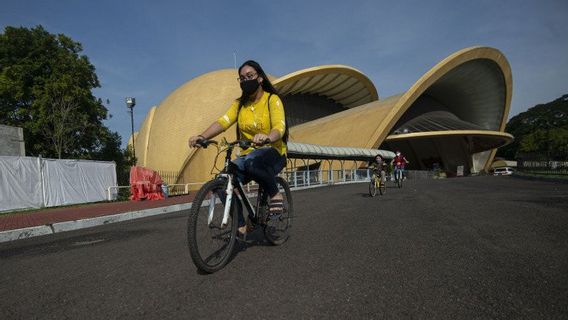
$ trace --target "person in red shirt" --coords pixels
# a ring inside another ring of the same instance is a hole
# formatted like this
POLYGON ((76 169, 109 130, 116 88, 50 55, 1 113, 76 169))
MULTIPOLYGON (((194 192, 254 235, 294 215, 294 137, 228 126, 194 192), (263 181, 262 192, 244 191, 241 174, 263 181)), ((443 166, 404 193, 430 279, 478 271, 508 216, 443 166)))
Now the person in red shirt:
POLYGON ((405 178, 405 172, 404 172, 406 164, 410 163, 409 162, 400 151, 401 150, 396 150, 396 156, 392 159, 391 164, 392 166, 393 164, 395 178, 399 169, 402 173, 402 176, 404 180, 405 178))

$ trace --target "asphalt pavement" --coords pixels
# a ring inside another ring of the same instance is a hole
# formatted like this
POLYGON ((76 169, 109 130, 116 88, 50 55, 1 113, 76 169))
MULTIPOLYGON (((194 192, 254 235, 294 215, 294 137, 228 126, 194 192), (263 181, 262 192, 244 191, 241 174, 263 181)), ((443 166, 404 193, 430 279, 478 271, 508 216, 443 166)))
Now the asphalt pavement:
POLYGON ((0 243, 0 319, 339 319, 568 319, 568 184, 527 180, 511 177, 471 177, 453 179, 408 181, 401 190, 390 183, 384 196, 368 197, 366 183, 293 191, 296 214, 290 240, 280 247, 267 246, 260 233, 249 243, 240 245, 234 258, 223 270, 211 275, 198 273, 189 256, 186 240, 187 212, 183 211, 96 227, 15 241, 0 243))

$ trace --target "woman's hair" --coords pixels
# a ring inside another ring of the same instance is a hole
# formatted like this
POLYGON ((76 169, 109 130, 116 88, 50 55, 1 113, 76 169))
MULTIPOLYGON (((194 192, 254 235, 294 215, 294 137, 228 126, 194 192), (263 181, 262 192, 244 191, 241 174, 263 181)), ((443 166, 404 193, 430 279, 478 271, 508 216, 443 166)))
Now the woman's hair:
MULTIPOLYGON (((256 71, 258 76, 263 78, 261 85, 263 90, 271 94, 278 94, 277 90, 273 86, 260 64, 252 60, 248 60, 239 67, 238 71, 239 77, 241 71, 244 66, 250 66, 256 71)), ((251 97, 242 93, 239 99, 239 111, 249 100, 251 97)), ((289 128, 287 120, 285 120, 285 131, 282 137, 282 141, 287 144, 289 135, 289 128)), ((240 140, 240 132, 237 120, 237 136, 240 140)))
MULTIPOLYGON (((261 85, 264 91, 268 92, 272 94, 278 94, 277 90, 274 87, 268 78, 266 74, 260 65, 260 64, 252 60, 248 60, 241 65, 238 70, 239 76, 243 67, 248 65, 253 68, 257 72, 258 76, 263 78, 261 85)), ((250 96, 246 95, 242 93, 239 99, 239 108, 248 102, 250 96)))

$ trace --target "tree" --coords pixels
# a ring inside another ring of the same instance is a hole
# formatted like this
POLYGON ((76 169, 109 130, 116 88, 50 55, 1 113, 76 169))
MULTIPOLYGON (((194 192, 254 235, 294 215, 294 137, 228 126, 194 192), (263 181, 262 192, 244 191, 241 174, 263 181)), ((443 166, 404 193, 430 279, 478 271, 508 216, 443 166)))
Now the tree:
POLYGON ((129 185, 129 180, 130 168, 136 164, 136 160, 132 154, 132 150, 130 146, 123 150, 120 149, 121 139, 118 133, 106 130, 101 132, 100 138, 103 142, 98 150, 94 155, 94 159, 103 159, 113 161, 116 163, 117 171, 117 177, 118 185, 129 185))
POLYGON ((49 107, 51 112, 44 114, 38 119, 41 123, 40 127, 44 138, 52 143, 58 158, 61 158, 63 153, 70 154, 78 140, 77 137, 80 133, 82 128, 88 125, 87 120, 79 112, 79 103, 73 99, 73 95, 66 86, 62 86, 61 83, 50 83, 45 86, 46 93, 43 98, 46 99, 45 104, 49 107))
POLYGON ((546 155, 549 149, 548 140, 548 130, 542 129, 537 129, 537 130, 522 137, 519 142, 519 146, 518 151, 525 154, 537 154, 546 155))
POLYGON ((27 155, 50 157, 67 157, 87 159, 95 159, 108 143, 112 144, 110 131, 101 122, 107 118, 107 110, 100 99, 95 98, 92 93, 92 89, 100 86, 94 67, 86 56, 80 54, 82 50, 81 44, 62 34, 56 35, 50 34, 41 25, 30 29, 22 28, 6 27, 4 33, 0 35, 0 120, 3 124, 22 127, 24 131, 27 155))
POLYGON ((549 151, 552 156, 552 160, 558 160, 560 161, 568 159, 568 126, 564 128, 556 128, 549 131, 549 151))
POLYGON ((517 159, 521 157, 528 158, 536 158, 544 160, 568 160, 568 94, 545 104, 539 104, 511 118, 506 127, 505 131, 512 134, 515 139, 513 143, 499 149, 497 156, 512 159, 517 159))

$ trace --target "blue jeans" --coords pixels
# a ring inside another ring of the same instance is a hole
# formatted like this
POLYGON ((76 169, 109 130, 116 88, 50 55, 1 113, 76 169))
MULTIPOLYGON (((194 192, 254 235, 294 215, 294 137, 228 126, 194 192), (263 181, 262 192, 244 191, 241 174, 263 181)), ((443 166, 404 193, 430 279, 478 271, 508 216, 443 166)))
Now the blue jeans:
POLYGON ((281 170, 286 166, 286 158, 280 154, 275 148, 270 147, 258 148, 246 155, 233 160, 233 163, 238 167, 237 178, 244 184, 250 181, 251 179, 257 182, 270 197, 274 196, 278 193, 278 189, 276 181, 276 177, 281 170))
MULTIPOLYGON (((286 158, 279 154, 277 150, 271 147, 265 147, 263 148, 257 149, 246 155, 233 160, 233 163, 238 167, 237 178, 240 182, 244 184, 248 183, 251 179, 257 182, 270 197, 272 197, 278 193, 278 187, 276 181, 276 175, 286 166, 286 158)), ((238 212, 238 222, 239 226, 243 226, 246 224, 243 216, 242 207, 239 207, 238 212)))
POLYGON ((401 179, 405 178, 404 177, 404 169, 405 171, 404 167, 399 167, 395 166, 394 171, 395 179, 397 176, 399 170, 401 173, 401 179))

